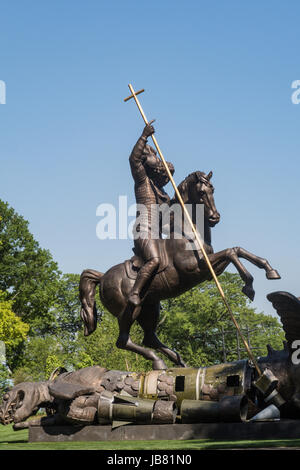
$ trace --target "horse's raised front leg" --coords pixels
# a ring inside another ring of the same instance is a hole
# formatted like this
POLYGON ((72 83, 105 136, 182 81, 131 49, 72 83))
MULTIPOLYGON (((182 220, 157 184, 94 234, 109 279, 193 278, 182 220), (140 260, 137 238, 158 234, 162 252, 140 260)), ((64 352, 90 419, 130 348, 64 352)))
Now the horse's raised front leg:
MULTIPOLYGON (((163 361, 152 351, 136 344, 132 341, 129 334, 132 325, 134 321, 132 316, 138 316, 133 314, 134 307, 128 304, 123 312, 118 319, 119 325, 119 336, 117 340, 116 345, 118 348, 128 350, 136 353, 142 355, 146 359, 152 361, 153 369, 165 369, 167 368, 163 361)), ((135 307, 136 309, 140 309, 142 307, 135 307)))
POLYGON ((248 296, 253 301, 255 294, 253 287, 253 279, 252 275, 248 272, 242 263, 240 262, 239 257, 246 259, 257 267, 265 270, 267 279, 280 279, 279 273, 274 269, 271 266, 267 260, 263 258, 257 256, 240 247, 236 247, 224 250, 223 250, 214 254, 209 255, 210 260, 215 270, 220 274, 217 270, 224 267, 224 269, 231 262, 235 265, 241 277, 244 281, 245 285, 242 290, 244 294, 248 296))
POLYGON ((245 284, 242 291, 250 300, 254 300, 255 292, 253 288, 253 277, 246 269, 242 263, 241 263, 235 250, 235 248, 229 248, 213 254, 210 254, 209 257, 211 263, 213 267, 217 267, 221 265, 225 269, 227 265, 231 262, 236 268, 245 284))
POLYGON ((232 249, 236 252, 237 256, 243 258, 247 260, 258 267, 258 268, 263 269, 265 270, 267 279, 273 280, 274 279, 279 279, 281 278, 277 270, 273 269, 267 260, 263 258, 257 256, 240 247, 236 247, 232 249))

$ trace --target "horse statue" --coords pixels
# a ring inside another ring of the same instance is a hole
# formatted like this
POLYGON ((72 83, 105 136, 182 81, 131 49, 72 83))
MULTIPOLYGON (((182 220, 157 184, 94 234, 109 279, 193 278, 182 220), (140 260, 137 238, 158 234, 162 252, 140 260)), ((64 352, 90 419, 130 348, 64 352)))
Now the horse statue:
MULTIPOLYGON (((178 366, 185 367, 180 355, 162 343, 156 335, 160 312, 160 300, 178 296, 191 288, 212 278, 211 274, 203 256, 202 251, 195 246, 191 250, 191 238, 189 233, 182 232, 181 237, 176 237, 176 225, 170 223, 170 237, 159 240, 162 254, 160 266, 146 287, 141 305, 135 307, 128 302, 128 296, 134 284, 138 271, 142 265, 142 260, 136 256, 110 268, 105 274, 91 269, 84 270, 81 275, 79 288, 81 304, 81 317, 85 326, 84 334, 88 336, 96 329, 97 319, 97 312, 95 302, 95 288, 99 286, 100 298, 104 306, 118 319, 119 327, 119 336, 116 343, 117 348, 129 350, 141 355, 152 362, 153 369, 162 369, 166 368, 164 361, 157 355, 155 351, 162 353, 178 366), (144 331, 143 347, 134 343, 130 337, 130 330, 135 319, 144 331)), ((249 252, 240 247, 228 248, 214 254, 211 242, 211 229, 220 221, 220 215, 216 208, 214 198, 214 188, 210 181, 212 176, 212 171, 207 175, 199 170, 188 175, 178 187, 185 206, 188 203, 193 222, 196 223, 196 206, 200 204, 204 206, 204 216, 203 245, 212 266, 217 276, 223 273, 230 263, 234 265, 245 284, 242 291, 252 301, 254 297, 253 278, 241 262, 239 258, 243 258, 260 268, 265 270, 267 279, 280 279, 278 272, 272 268, 267 260, 249 252)), ((172 199, 172 205, 178 203, 176 195, 172 199)))

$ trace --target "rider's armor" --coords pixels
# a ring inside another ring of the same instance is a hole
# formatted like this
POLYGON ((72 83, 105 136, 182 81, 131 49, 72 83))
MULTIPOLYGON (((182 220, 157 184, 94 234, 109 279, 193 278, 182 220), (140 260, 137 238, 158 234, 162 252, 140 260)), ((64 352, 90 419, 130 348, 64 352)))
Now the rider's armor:
MULTIPOLYGON (((134 147, 129 160, 133 177, 135 182, 135 191, 136 203, 143 206, 137 206, 137 218, 134 230, 135 231, 134 238, 135 254, 139 256, 143 259, 144 263, 138 274, 135 284, 129 296, 129 301, 136 306, 140 304, 140 294, 142 289, 155 273, 158 268, 160 263, 159 244, 158 239, 162 237, 160 218, 158 213, 159 207, 163 204, 170 205, 170 199, 167 193, 161 187, 168 183, 169 179, 161 162, 151 147, 147 145, 147 137, 143 134, 138 140, 134 147), (147 156, 151 157, 151 167, 147 163, 147 156)), ((174 172, 173 164, 168 163, 170 171, 174 172)))

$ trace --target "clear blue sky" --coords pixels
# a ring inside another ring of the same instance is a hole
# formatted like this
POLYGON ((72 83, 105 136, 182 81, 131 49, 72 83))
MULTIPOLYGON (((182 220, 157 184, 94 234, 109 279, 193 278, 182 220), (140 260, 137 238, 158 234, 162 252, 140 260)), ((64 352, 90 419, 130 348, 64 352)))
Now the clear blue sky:
POLYGON ((6 201, 30 222, 30 229, 43 247, 50 250, 62 271, 79 273, 87 267, 104 271, 131 255, 131 240, 101 241, 96 237, 96 207, 103 202, 117 203, 119 195, 127 195, 134 203, 133 188, 128 161, 130 151, 143 127, 142 121, 133 102, 124 103, 122 99, 129 94, 128 83, 147 91, 140 97, 148 119, 156 118, 156 135, 166 159, 174 163, 177 184, 192 170, 214 171, 215 201, 222 218, 213 231, 213 244, 215 251, 238 245, 267 258, 282 275, 281 281, 267 281, 262 271, 246 263, 254 277, 257 295, 253 306, 270 314, 272 310, 265 298, 267 292, 284 289, 300 296, 299 197, 299 139, 300 105, 291 104, 292 82, 300 78, 299 47, 299 28, 300 6, 298 1, 243 1, 162 0, 145 1, 53 0, 48 2, 12 0, 1 2, 0 55, 0 79, 5 81, 7 88, 6 105, 0 105, 0 198, 6 201))

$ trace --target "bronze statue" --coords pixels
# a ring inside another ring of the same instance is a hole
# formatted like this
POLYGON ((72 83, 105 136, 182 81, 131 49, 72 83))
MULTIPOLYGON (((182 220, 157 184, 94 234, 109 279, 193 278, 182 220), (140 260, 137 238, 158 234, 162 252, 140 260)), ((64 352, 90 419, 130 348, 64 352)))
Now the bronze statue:
MULTIPOLYGON (((81 316, 85 325, 85 336, 90 334, 96 329, 97 315, 94 297, 96 285, 100 287, 100 297, 103 304, 119 321, 119 336, 117 340, 117 347, 137 353, 152 361, 154 369, 166 368, 163 360, 154 352, 147 348, 152 348, 164 354, 178 366, 185 366, 179 354, 160 342, 156 334, 160 308, 160 300, 178 296, 194 286, 212 278, 201 249, 190 249, 190 236, 183 231, 179 240, 175 235, 177 228, 171 223, 169 239, 158 238, 154 242, 147 240, 135 241, 136 255, 132 258, 112 267, 105 273, 89 269, 82 272, 80 282, 81 316), (131 326, 136 319, 144 331, 143 347, 132 342, 130 335, 131 326)), ((253 278, 238 258, 244 258, 256 266, 265 270, 267 279, 280 279, 278 272, 272 268, 267 260, 251 253, 240 247, 228 248, 214 254, 211 242, 211 229, 220 221, 220 215, 216 208, 214 198, 214 188, 211 183, 212 171, 207 175, 199 170, 190 174, 178 187, 183 203, 191 205, 193 223, 196 223, 196 207, 201 203, 204 207, 204 247, 216 275, 220 275, 230 263, 234 264, 245 284, 242 290, 252 301, 254 297, 253 278)), ((153 202, 159 193, 167 200, 170 207, 179 202, 176 193, 171 202, 161 188, 167 181, 167 176, 161 171, 162 178, 158 185, 154 175, 158 163, 155 155, 149 147, 145 149, 146 137, 155 131, 150 125, 146 126, 131 155, 131 162, 136 183, 136 199, 148 204, 148 196, 153 202), (153 164, 147 168, 148 157, 153 164), (137 174, 142 175, 139 181, 137 174)), ((152 221, 147 219, 147 228, 152 221)))
POLYGON ((267 279, 280 279, 278 272, 272 268, 267 260, 238 247, 230 248, 214 253, 211 238, 211 230, 221 219, 215 205, 211 173, 196 171, 187 176, 177 188, 173 179, 174 167, 164 159, 154 136, 153 121, 148 122, 136 97, 143 90, 135 92, 130 84, 131 95, 125 101, 134 97, 146 125, 130 156, 130 165, 135 184, 137 218, 134 230, 134 256, 102 273, 87 268, 81 275, 80 282, 81 315, 85 326, 85 335, 91 334, 96 329, 97 317, 95 290, 98 285, 102 303, 119 321, 117 347, 137 353, 152 361, 153 370, 148 373, 110 370, 96 365, 72 372, 57 370, 48 381, 36 383, 25 382, 15 386, 3 396, 0 408, 0 424, 14 423, 14 430, 30 426, 26 419, 42 408, 46 409, 48 417, 39 419, 33 424, 52 425, 68 423, 76 425, 110 424, 114 427, 124 424, 165 424, 203 422, 233 422, 251 420, 287 418, 300 418, 300 383, 299 366, 293 353, 299 330, 300 301, 288 293, 276 292, 268 296, 281 317, 287 340, 282 351, 275 351, 268 347, 268 356, 256 361, 241 333, 217 279, 232 262, 244 282, 243 293, 254 300, 253 278, 239 259, 243 258, 265 271, 267 279), (179 354, 160 342, 156 334, 160 310, 160 300, 178 296, 193 287, 213 278, 227 308, 244 343, 250 359, 206 367, 188 368, 183 362, 179 354), (162 207, 174 210, 178 203, 183 210, 179 225, 174 216, 169 219, 167 230, 169 237, 163 238, 164 227, 160 215, 162 207), (138 321, 144 332, 143 347, 132 342, 129 332, 134 321, 138 321), (197 207, 204 207, 204 227, 201 239, 197 232, 197 207), (166 355, 177 367, 167 369, 165 362, 149 347, 166 355), (170 180, 175 190, 172 200, 163 188, 170 180), (150 135, 160 156, 147 142, 150 135), (189 229, 183 223, 185 215, 189 220, 189 229), (191 210, 187 213, 187 204, 191 210))

